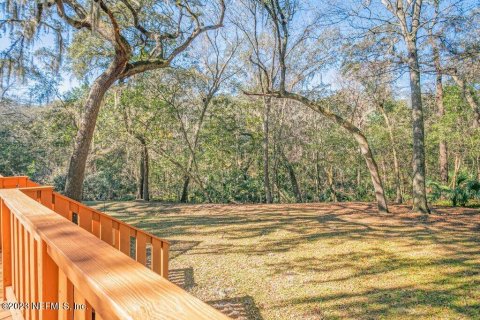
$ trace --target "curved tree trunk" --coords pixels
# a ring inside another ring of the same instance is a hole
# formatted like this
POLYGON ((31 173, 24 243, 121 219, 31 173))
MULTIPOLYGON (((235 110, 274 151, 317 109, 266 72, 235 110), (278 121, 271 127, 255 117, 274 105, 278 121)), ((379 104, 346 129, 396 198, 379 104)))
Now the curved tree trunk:
POLYGON ((359 145, 362 156, 363 156, 369 170, 374 188, 378 209, 381 212, 388 212, 387 202, 385 196, 383 185, 380 176, 379 171, 369 144, 365 136, 358 127, 336 114, 324 108, 319 104, 303 96, 288 92, 278 93, 278 97, 291 99, 300 102, 311 109, 322 114, 348 131, 352 135, 359 145))
POLYGON ((65 192, 66 196, 79 201, 81 199, 87 159, 91 144, 101 103, 106 92, 117 79, 117 78, 123 70, 128 61, 126 57, 116 57, 107 70, 100 75, 94 82, 90 90, 85 106, 84 114, 81 121, 75 140, 74 150, 71 157, 66 181, 65 192))

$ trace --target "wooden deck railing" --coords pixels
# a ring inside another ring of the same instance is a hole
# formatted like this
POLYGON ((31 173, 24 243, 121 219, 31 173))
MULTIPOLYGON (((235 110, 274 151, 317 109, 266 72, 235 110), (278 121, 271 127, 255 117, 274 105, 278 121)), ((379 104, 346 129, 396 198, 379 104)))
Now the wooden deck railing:
POLYGON ((47 320, 52 319, 186 319, 229 319, 227 317, 141 264, 125 255, 80 226, 74 224, 26 194, 49 189, 45 188, 38 190, 22 190, 10 189, 0 190, 0 213, 3 272, 3 283, 7 302, 15 302, 21 316, 27 319, 47 320))
POLYGON ((151 234, 112 217, 108 215, 62 195, 54 191, 52 186, 41 186, 23 175, 18 177, 0 177, 0 189, 5 188, 18 188, 27 195, 61 215, 127 255, 151 269, 155 272, 168 279, 169 242, 151 234))

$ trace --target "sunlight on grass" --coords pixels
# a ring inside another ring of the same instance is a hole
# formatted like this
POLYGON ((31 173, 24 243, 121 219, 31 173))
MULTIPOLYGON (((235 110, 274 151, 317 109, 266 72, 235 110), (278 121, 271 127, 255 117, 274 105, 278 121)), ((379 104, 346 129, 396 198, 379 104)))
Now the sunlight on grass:
POLYGON ((170 269, 175 270, 191 270, 188 290, 236 319, 480 319, 480 276, 479 239, 480 221, 478 212, 473 209, 438 209, 425 221, 419 216, 408 213, 408 208, 404 206, 393 207, 394 214, 380 215, 369 204, 355 203, 329 205, 325 204, 233 206, 223 205, 163 205, 158 203, 126 202, 97 203, 96 207, 137 226, 172 241, 170 269))

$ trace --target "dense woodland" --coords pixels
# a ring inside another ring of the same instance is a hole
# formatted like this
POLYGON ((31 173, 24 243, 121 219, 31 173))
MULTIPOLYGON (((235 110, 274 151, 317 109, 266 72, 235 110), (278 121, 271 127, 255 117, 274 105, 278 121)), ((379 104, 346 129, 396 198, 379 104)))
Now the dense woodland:
POLYGON ((331 5, 318 1, 240 0, 224 1, 63 1, 8 1, 3 1, 1 70, 2 74, 2 101, 0 113, 0 172, 4 175, 27 175, 44 184, 52 184, 73 198, 88 200, 133 199, 201 203, 271 203, 341 201, 376 201, 381 212, 387 210, 387 203, 412 203, 415 211, 428 212, 427 202, 457 205, 475 204, 480 195, 480 130, 479 7, 476 1, 342 1, 331 5), (72 76, 80 85, 61 91, 60 86, 72 76))

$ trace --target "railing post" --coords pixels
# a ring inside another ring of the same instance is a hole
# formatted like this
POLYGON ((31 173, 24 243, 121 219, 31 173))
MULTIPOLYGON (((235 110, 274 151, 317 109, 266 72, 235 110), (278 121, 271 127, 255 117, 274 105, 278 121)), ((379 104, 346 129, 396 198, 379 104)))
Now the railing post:
POLYGON ((10 215, 10 211, 2 199, 0 205, 1 231, 2 255, 3 277, 3 296, 6 297, 6 287, 10 286, 12 285, 11 254, 11 233, 10 226, 11 228, 10 215))

